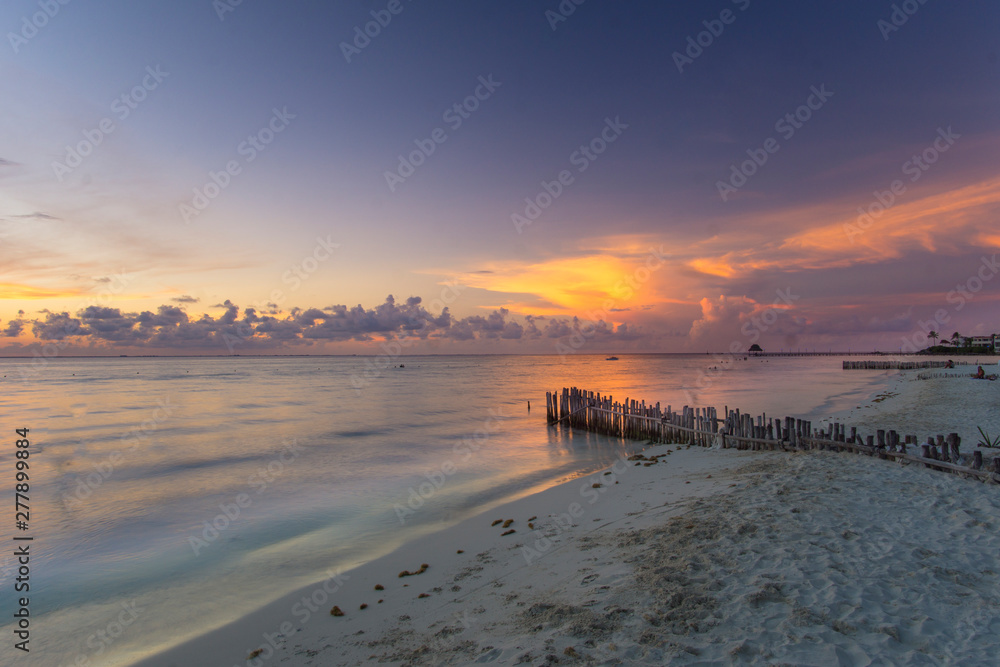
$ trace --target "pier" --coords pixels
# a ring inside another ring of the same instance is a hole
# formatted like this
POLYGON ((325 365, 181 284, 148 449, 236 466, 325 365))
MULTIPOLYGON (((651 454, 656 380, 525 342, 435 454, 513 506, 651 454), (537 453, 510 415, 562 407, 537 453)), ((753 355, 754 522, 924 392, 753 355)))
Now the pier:
POLYGON ((814 429, 811 421, 789 417, 769 417, 765 414, 754 416, 726 406, 721 413, 714 407, 683 407, 678 410, 666 406, 627 399, 618 403, 612 397, 576 388, 563 388, 561 392, 546 392, 546 412, 548 423, 617 437, 661 443, 743 450, 803 451, 816 449, 863 454, 889 460, 918 463, 934 469, 988 481, 1000 482, 1000 455, 985 465, 982 450, 976 449, 971 456, 960 452, 961 440, 957 433, 931 435, 922 445, 916 435, 904 435, 894 430, 879 430, 869 434, 861 434, 858 428, 835 422, 823 429, 814 429))

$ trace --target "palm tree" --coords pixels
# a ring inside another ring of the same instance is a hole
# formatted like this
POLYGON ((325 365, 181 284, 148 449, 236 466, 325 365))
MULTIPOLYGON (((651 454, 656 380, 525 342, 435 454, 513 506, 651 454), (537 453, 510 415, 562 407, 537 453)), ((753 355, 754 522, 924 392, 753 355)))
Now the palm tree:
POLYGON ((959 332, 955 331, 951 336, 952 346, 959 347, 962 337, 959 332))
POLYGON ((939 338, 939 334, 935 331, 934 332, 933 330, 928 333, 928 337, 932 340, 932 345, 935 344, 936 340, 939 338))

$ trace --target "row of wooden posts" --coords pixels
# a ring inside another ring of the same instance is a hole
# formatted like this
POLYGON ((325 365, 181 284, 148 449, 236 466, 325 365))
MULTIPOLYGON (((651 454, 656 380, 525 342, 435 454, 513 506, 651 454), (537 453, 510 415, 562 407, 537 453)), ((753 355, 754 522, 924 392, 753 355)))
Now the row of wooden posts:
POLYGON ((886 361, 876 361, 872 360, 862 361, 853 361, 843 360, 843 370, 903 370, 929 368, 947 368, 952 366, 965 365, 970 365, 969 361, 955 361, 955 362, 935 360, 921 361, 900 361, 896 360, 886 361))
POLYGON ((927 437, 926 444, 920 444, 916 435, 901 435, 897 431, 879 429, 874 434, 861 435, 856 428, 836 422, 823 429, 813 429, 812 422, 791 417, 769 418, 766 414, 755 416, 725 407, 721 415, 714 407, 696 408, 684 406, 677 412, 669 404, 664 410, 659 403, 646 405, 645 401, 626 400, 620 404, 610 396, 575 388, 563 388, 561 392, 546 392, 547 422, 618 437, 656 442, 751 450, 805 450, 814 449, 855 452, 892 460, 903 460, 920 463, 932 468, 1000 482, 1000 456, 995 457, 989 465, 984 465, 982 450, 976 449, 971 458, 960 453, 961 440, 957 433, 927 437))

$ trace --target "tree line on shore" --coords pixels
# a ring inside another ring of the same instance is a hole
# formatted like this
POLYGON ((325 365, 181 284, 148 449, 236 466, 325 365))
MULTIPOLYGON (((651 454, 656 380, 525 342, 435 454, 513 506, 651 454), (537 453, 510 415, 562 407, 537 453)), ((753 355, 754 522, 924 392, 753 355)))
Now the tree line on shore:
MULTIPOLYGON (((992 354, 996 352, 993 342, 985 345, 979 344, 974 344, 974 337, 964 336, 956 331, 949 337, 942 337, 937 331, 931 331, 926 335, 935 343, 920 352, 924 354, 952 354, 956 355, 973 354, 992 354), (936 344, 937 339, 941 339, 941 344, 936 344)), ((991 341, 996 340, 992 336, 991 341)))

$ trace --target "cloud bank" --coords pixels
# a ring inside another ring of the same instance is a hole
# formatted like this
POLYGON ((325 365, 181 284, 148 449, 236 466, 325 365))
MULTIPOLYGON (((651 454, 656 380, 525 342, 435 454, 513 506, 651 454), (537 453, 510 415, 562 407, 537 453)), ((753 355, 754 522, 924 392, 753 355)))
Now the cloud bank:
MULTIPOLYGON (((506 308, 498 308, 489 314, 454 318, 446 306, 436 315, 425 308, 421 297, 413 296, 400 303, 390 294, 381 305, 374 307, 335 305, 323 308, 295 308, 284 314, 259 314, 255 308, 241 308, 229 300, 215 306, 224 310, 218 315, 191 316, 181 305, 160 305, 156 311, 124 312, 118 308, 91 305, 74 313, 43 310, 35 318, 25 317, 23 311, 2 330, 4 344, 19 343, 30 332, 35 341, 44 344, 58 343, 60 348, 86 349, 92 352, 130 350, 231 353, 316 352, 326 343, 365 342, 402 339, 453 342, 476 341, 511 341, 574 338, 585 341, 633 341, 640 335, 626 324, 615 325, 604 321, 590 322, 576 318, 556 318, 528 315, 517 321, 506 308)), ((179 296, 174 302, 193 303, 195 299, 179 296)))

